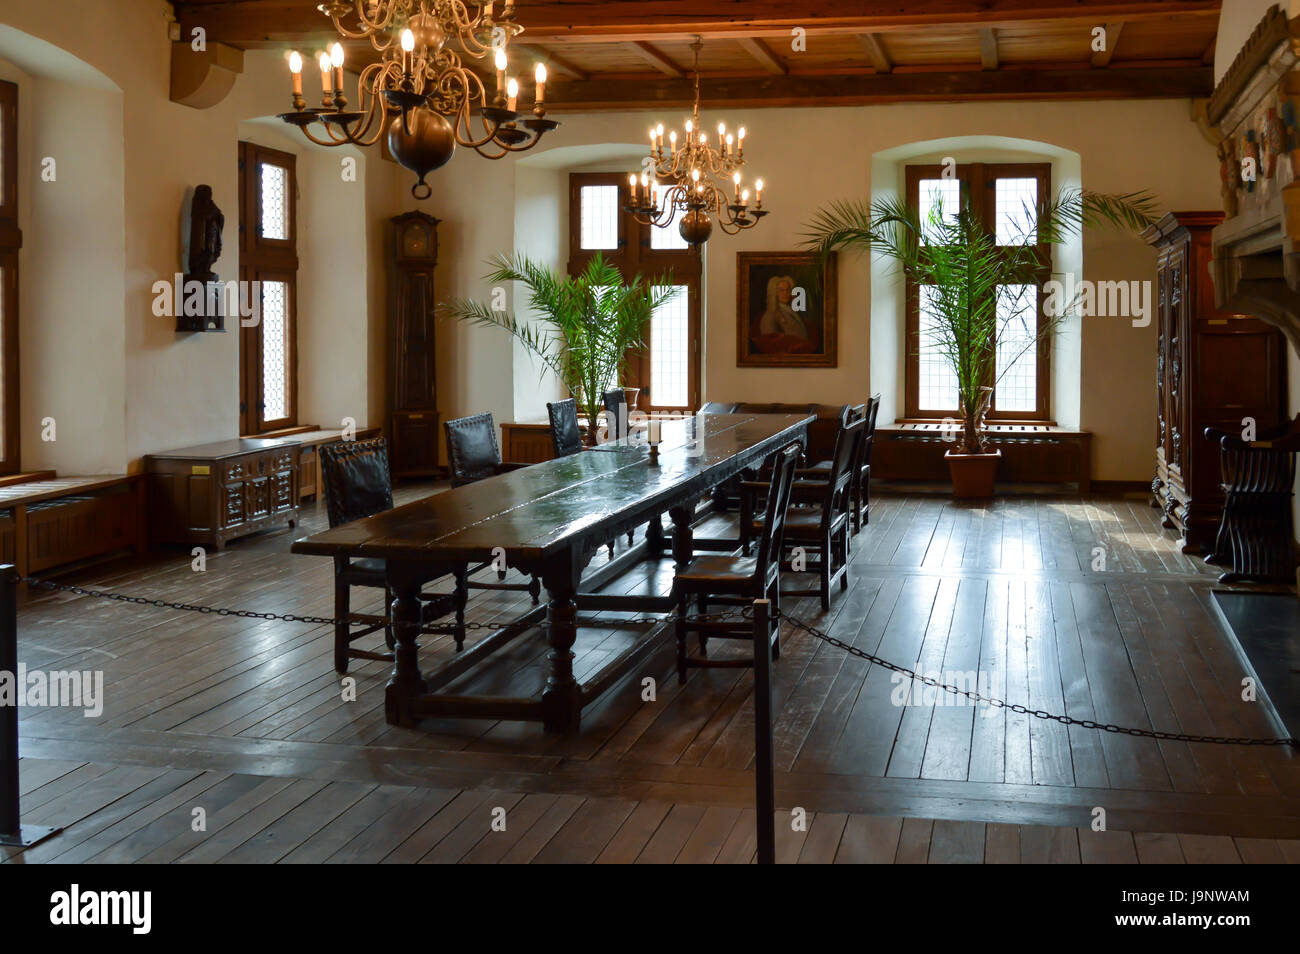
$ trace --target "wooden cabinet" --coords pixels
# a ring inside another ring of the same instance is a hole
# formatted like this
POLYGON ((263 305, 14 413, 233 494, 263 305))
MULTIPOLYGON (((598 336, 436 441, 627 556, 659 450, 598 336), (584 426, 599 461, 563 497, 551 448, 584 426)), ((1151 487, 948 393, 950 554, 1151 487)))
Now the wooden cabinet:
POLYGON ((437 410, 435 316, 436 299, 434 273, 437 257, 437 225, 440 220, 420 212, 410 212, 392 219, 390 315, 388 325, 389 454, 392 477, 438 476, 439 415, 437 410))
POLYGON ((1210 231, 1223 220, 1222 212, 1171 213, 1145 231, 1144 238, 1158 250, 1156 301, 1158 319, 1156 457, 1152 487, 1156 505, 1164 511, 1164 525, 1180 532, 1184 552, 1204 552, 1213 546, 1223 509, 1218 447, 1203 436, 1208 425, 1239 433, 1247 426, 1243 421, 1253 418, 1259 430, 1276 425, 1285 417, 1286 382, 1285 343, 1280 331, 1253 317, 1217 312, 1208 264, 1211 257, 1210 231))
POLYGON ((554 453, 549 424, 528 422, 504 422, 500 424, 502 435, 502 459, 506 462, 532 464, 553 459, 554 453))
POLYGON ((145 456, 148 484, 151 540, 157 543, 198 543, 221 548, 228 540, 280 525, 294 526, 298 518, 300 442, 293 438, 272 439, 237 439, 145 456))

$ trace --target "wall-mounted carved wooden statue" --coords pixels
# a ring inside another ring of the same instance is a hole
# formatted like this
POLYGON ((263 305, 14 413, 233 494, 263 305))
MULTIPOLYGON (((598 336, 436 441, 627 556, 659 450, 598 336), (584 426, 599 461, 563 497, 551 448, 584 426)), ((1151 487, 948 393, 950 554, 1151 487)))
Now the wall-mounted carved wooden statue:
MULTIPOLYGON (((211 185, 202 184, 195 187, 186 215, 188 221, 181 224, 184 246, 182 253, 186 269, 183 279, 187 290, 196 283, 202 286, 201 307, 197 309, 188 304, 183 313, 177 313, 177 331, 187 332, 202 331, 224 331, 221 286, 217 284, 219 277, 212 269, 222 253, 222 233, 224 226, 224 216, 213 200, 211 185)), ((186 302, 190 301, 187 291, 186 302)))
POLYGON ((217 279, 212 267, 220 257, 222 250, 222 232, 224 225, 224 216, 213 200, 211 186, 205 184, 196 186, 191 203, 187 272, 187 278, 205 282, 217 279))

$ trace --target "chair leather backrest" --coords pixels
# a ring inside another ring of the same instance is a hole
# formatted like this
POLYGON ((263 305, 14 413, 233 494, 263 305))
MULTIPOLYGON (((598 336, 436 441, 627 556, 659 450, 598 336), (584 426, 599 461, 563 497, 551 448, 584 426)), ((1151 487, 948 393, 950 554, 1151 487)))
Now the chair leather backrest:
POLYGON ((448 421, 444 423, 452 487, 457 487, 495 475, 500 459, 493 414, 485 413, 448 421))
POLYGON ((322 446, 320 456, 329 524, 333 527, 392 509, 393 501, 386 442, 382 437, 363 441, 341 441, 322 446))
POLYGON ((547 404, 553 448, 556 458, 569 456, 582 450, 582 437, 577 416, 576 402, 572 398, 557 402, 551 402, 547 404))
POLYGON ((616 440, 628 436, 628 419, 629 411, 626 393, 623 388, 614 388, 603 393, 603 404, 607 417, 606 429, 610 440, 616 440))
POLYGON ((863 419, 848 424, 842 428, 837 436, 824 498, 821 518, 823 529, 840 513, 846 509, 849 503, 848 496, 854 465, 860 458, 862 451, 862 442, 865 438, 867 421, 863 419))
POLYGON ((874 445, 874 437, 881 399, 879 393, 871 396, 866 408, 865 418, 866 422, 866 429, 863 441, 863 450, 860 456, 859 470, 863 467, 870 467, 872 452, 874 445))
POLYGON ((797 441, 787 445, 775 454, 767 500, 767 509, 757 552, 757 569, 760 579, 765 576, 771 560, 778 559, 781 551, 785 522, 794 480, 794 473, 802 453, 802 444, 797 441))

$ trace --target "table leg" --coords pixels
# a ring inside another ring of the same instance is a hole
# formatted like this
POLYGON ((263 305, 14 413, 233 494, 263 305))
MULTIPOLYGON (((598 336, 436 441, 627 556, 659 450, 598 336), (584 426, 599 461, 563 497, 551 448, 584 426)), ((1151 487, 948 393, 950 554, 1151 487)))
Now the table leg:
POLYGON ((654 557, 661 557, 665 549, 665 539, 662 516, 656 515, 647 525, 646 537, 647 549, 654 557))
POLYGON ((581 706, 580 687, 573 675, 574 646, 577 629, 577 563, 571 559, 565 559, 562 566, 547 569, 542 577, 548 598, 547 611, 547 634, 551 650, 548 655, 549 669, 546 685, 542 694, 543 723, 546 730, 567 733, 577 732, 580 724, 581 706))
POLYGON ((422 576, 404 571, 390 563, 388 571, 388 585, 393 595, 390 611, 395 642, 393 670, 386 688, 385 699, 385 717, 389 724, 409 726, 414 724, 415 719, 411 712, 410 702, 427 690, 419 668, 417 642, 422 620, 422 606, 419 595, 423 580, 422 576))
POLYGON ((678 572, 684 569, 693 557, 693 541, 694 537, 692 525, 694 513, 693 505, 684 505, 671 508, 670 513, 674 525, 672 551, 678 572))

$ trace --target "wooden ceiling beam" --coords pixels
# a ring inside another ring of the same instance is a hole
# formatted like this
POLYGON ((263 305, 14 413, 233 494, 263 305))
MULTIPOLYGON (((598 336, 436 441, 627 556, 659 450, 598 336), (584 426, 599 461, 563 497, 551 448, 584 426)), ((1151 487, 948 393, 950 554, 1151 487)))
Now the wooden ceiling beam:
POLYGON ((628 44, 630 49, 656 69, 674 78, 682 78, 687 73, 670 58, 657 48, 645 41, 636 41, 628 44))
POLYGON ((886 74, 892 72, 894 66, 886 50, 880 37, 876 34, 857 34, 857 38, 869 57, 876 72, 886 74))
MULTIPOLYGON (((701 97, 705 102, 751 107, 801 105, 814 100, 820 105, 853 105, 900 102, 1052 99, 1191 98, 1208 96, 1213 88, 1213 70, 1202 65, 1152 69, 1138 68, 1095 70, 1089 68, 1028 70, 1014 69, 843 74, 730 77, 703 76, 701 80, 701 97)), ((688 79, 655 79, 604 76, 587 81, 563 83, 547 100, 548 110, 680 108, 690 106, 693 86, 688 79)))
POLYGON ((779 75, 785 75, 789 73, 789 69, 786 65, 770 48, 761 38, 743 37, 737 40, 740 46, 744 49, 762 66, 769 72, 779 75))
POLYGON ((989 71, 999 69, 999 59, 996 32, 993 27, 985 27, 978 30, 981 64, 983 69, 989 71))
MULTIPOLYGON (((1075 0, 915 0, 904 5, 894 0, 859 0, 848 14, 843 0, 808 0, 795 6, 779 0, 757 0, 740 5, 731 0, 603 0, 599 3, 570 0, 535 0, 519 6, 519 18, 528 41, 567 42, 638 42, 743 37, 788 38, 795 27, 805 28, 809 34, 866 34, 965 24, 994 27, 1049 21, 1089 23, 1134 21, 1164 18, 1176 14, 1217 17, 1222 0, 1104 0, 1084 6, 1075 0)), ((185 36, 192 27, 203 26, 209 39, 245 48, 281 48, 294 43, 333 38, 334 28, 309 0, 173 0, 185 36)))
POLYGON ((1109 66, 1120 38, 1125 23, 1121 21, 1104 24, 1105 49, 1092 52, 1090 63, 1093 68, 1104 68, 1109 66))
POLYGON ((539 60, 547 64, 548 70, 562 74, 569 78, 579 80, 586 80, 590 79, 590 74, 563 57, 546 48, 525 44, 510 44, 510 50, 517 49, 532 59, 539 60))

